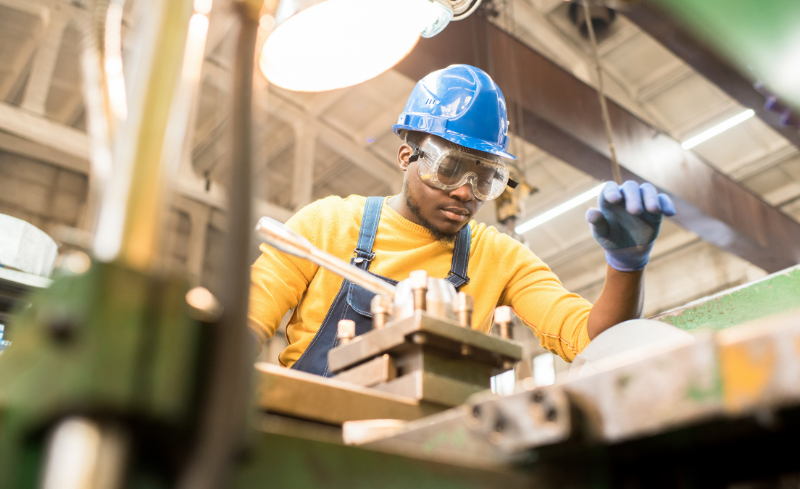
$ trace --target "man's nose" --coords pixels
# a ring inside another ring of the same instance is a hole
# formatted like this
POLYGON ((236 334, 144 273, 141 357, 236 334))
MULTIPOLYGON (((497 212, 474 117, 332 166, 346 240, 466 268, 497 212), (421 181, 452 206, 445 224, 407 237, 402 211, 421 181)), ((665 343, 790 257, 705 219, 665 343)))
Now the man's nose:
POLYGON ((471 184, 468 180, 464 185, 450 191, 450 196, 460 201, 464 202, 468 202, 476 199, 471 184))

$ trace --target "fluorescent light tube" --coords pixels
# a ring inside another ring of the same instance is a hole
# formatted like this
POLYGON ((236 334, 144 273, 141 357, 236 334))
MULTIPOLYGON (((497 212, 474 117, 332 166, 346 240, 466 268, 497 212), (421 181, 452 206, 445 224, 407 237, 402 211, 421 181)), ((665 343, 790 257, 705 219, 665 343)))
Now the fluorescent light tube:
POLYGON ((599 195, 605 185, 605 182, 571 199, 516 227, 514 231, 518 234, 522 234, 570 210, 599 195))
POLYGON ((754 109, 749 109, 721 123, 694 137, 682 143, 682 148, 687 150, 713 137, 718 135, 727 130, 747 120, 755 115, 754 109))

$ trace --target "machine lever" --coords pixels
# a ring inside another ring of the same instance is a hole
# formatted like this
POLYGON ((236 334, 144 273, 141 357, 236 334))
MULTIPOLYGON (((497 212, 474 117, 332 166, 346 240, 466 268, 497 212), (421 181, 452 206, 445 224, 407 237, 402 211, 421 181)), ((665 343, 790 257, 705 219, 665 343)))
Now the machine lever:
POLYGON ((317 248, 306 239, 298 234, 287 226, 269 217, 262 217, 256 226, 255 231, 258 238, 265 243, 281 251, 310 261, 360 286, 369 291, 393 301, 396 290, 396 287, 332 255, 317 248))

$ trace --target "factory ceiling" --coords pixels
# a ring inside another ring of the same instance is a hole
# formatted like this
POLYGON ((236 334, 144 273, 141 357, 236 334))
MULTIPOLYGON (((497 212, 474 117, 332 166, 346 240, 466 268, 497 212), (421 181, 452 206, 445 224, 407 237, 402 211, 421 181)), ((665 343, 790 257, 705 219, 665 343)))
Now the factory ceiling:
MULTIPOLYGON (((324 195, 385 194, 399 191, 400 174, 395 165, 398 138, 390 131, 415 81, 395 69, 352 88, 314 94, 289 92, 268 86, 259 78, 255 99, 256 136, 255 181, 261 211, 286 220, 298 207, 324 195)), ((80 2, 59 0, 0 0, 0 149, 88 173, 84 117, 79 66, 80 38, 77 26, 86 16, 86 6, 80 2)), ((599 46, 609 97, 628 112, 669 137, 681 142, 744 110, 740 104, 624 16, 615 17, 599 46)), ((180 192, 195 199, 224 205, 220 190, 225 180, 228 140, 230 73, 236 25, 227 0, 218 0, 214 4, 191 149, 182 165, 180 192)), ((759 118, 752 118, 691 150, 715 168, 792 217, 800 216, 800 153, 795 146, 759 118)), ((489 21, 588 85, 596 85, 589 45, 570 18, 569 5, 561 0, 494 0, 489 21)), ((601 280, 604 261, 582 219, 589 202, 524 235, 533 250, 548 262, 572 289, 587 290, 601 280)), ((512 134, 511 152, 521 156, 518 163, 528 182, 539 190, 526 200, 526 217, 535 215, 595 185, 599 180, 512 134)), ((698 241, 698 235, 668 222, 655 249, 654 259, 698 241)), ((129 28, 133 10, 142 0, 127 0, 123 25, 129 28)), ((493 206, 486 206, 479 217, 488 223, 496 223, 493 206)), ((510 97, 520 86, 501 86, 510 97)), ((492 59, 483 60, 491 73, 492 59)), ((512 112, 512 131, 518 115, 512 112)))

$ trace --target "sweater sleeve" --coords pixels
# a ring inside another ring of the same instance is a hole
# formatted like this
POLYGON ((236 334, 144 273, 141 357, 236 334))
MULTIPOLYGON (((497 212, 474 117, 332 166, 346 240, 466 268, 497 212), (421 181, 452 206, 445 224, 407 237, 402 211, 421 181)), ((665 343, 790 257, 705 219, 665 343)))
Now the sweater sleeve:
MULTIPOLYGON (((261 244, 260 249, 262 253, 251 268, 251 285, 250 290, 248 324, 261 345, 274 335, 287 311, 296 307, 299 303, 319 267, 310 261, 286 254, 266 244, 261 244)), ((322 236, 319 227, 326 198, 305 207, 286 222, 287 226, 306 238, 315 246, 321 247, 322 236)))
POLYGON ((567 291, 553 272, 533 253, 521 244, 504 235, 498 235, 496 239, 504 241, 499 248, 506 248, 508 252, 504 260, 510 269, 511 276, 501 297, 501 304, 511 306, 524 323, 531 328, 539 339, 542 346, 570 363, 589 342, 587 326, 592 304, 578 295, 567 291))

